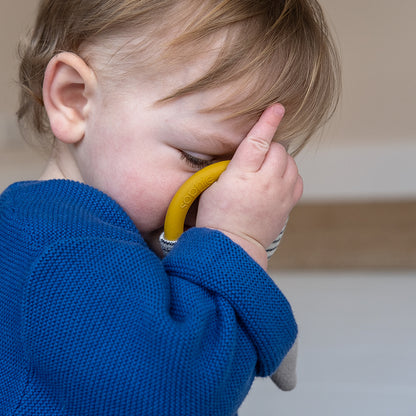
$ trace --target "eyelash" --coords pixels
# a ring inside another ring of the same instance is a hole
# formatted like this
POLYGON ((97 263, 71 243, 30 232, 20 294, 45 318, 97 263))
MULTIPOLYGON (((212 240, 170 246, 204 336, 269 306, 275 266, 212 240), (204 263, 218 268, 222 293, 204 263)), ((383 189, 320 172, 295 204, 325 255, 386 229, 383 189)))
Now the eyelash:
POLYGON ((181 151, 181 159, 185 161, 191 168, 196 169, 201 169, 211 164, 213 162, 210 160, 206 160, 198 158, 190 154, 183 151, 181 151))

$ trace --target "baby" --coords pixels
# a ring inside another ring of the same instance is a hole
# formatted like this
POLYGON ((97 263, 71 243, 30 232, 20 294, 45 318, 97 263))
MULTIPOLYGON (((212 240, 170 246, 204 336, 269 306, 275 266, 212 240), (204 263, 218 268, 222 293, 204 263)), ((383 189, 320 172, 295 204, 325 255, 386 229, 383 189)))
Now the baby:
POLYGON ((22 88, 19 118, 26 131, 33 131, 50 150, 49 162, 40 180, 12 184, 0 197, 0 309, 2 317, 0 324, 0 413, 18 415, 235 415, 256 376, 271 376, 283 390, 293 388, 293 354, 298 329, 289 303, 267 273, 267 248, 283 228, 290 212, 302 195, 302 180, 292 157, 333 112, 338 98, 338 60, 320 7, 315 0, 202 1, 184 0, 42 0, 32 35, 21 51, 20 79, 22 88), (232 159, 225 172, 200 198, 198 209, 188 215, 184 233, 168 256, 162 258, 159 240, 169 202, 182 183, 200 168, 225 159, 232 159))

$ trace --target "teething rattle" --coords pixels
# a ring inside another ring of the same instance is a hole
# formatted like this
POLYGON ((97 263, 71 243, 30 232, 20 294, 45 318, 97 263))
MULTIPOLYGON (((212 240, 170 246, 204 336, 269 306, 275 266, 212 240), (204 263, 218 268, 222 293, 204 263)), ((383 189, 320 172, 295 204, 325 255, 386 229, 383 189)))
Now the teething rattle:
MULTIPOLYGON (((170 204, 165 218, 164 231, 160 237, 160 242, 162 250, 165 255, 171 250, 180 236, 183 232, 185 219, 189 209, 197 197, 217 180, 226 168, 230 161, 222 161, 210 165, 200 170, 193 175, 182 185, 174 196, 170 204)), ((286 225, 279 235, 267 249, 268 259, 273 255, 277 248, 283 235, 286 225)))

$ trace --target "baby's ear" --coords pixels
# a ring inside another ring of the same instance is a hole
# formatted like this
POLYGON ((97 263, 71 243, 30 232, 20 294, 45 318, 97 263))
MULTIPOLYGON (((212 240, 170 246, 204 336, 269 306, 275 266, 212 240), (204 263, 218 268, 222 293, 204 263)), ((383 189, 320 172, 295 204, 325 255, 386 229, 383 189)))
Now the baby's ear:
POLYGON ((43 88, 43 100, 53 133, 56 138, 65 143, 75 143, 81 140, 84 136, 85 130, 85 126, 91 102, 91 98, 96 90, 96 78, 92 69, 86 64, 84 60, 74 53, 62 52, 55 56, 49 63, 45 72, 43 88))

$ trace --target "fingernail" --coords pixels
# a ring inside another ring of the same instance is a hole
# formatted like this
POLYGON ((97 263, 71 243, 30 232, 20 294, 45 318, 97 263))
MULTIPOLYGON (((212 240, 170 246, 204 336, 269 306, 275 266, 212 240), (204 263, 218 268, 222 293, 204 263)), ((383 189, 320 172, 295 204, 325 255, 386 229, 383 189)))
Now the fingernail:
POLYGON ((275 113, 276 114, 280 116, 283 116, 285 112, 285 107, 284 109, 283 105, 279 104, 275 104, 273 107, 273 109, 275 113))

